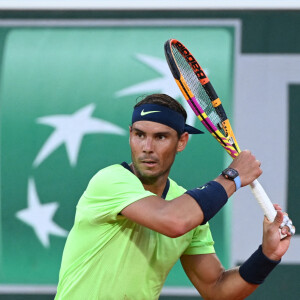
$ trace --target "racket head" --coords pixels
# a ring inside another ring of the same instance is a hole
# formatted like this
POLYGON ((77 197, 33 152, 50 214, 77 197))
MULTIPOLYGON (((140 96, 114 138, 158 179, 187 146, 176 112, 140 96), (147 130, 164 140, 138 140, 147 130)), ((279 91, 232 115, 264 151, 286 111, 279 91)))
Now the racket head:
POLYGON ((193 111, 205 127, 224 148, 229 153, 231 157, 235 158, 240 152, 240 150, 237 143, 231 126, 222 104, 209 79, 200 65, 191 53, 182 43, 175 39, 169 39, 164 46, 166 59, 172 74, 184 97, 188 102, 193 111))
MULTIPOLYGON (((174 39, 170 39, 165 44, 165 53, 167 61, 174 78, 182 93, 194 112, 203 124, 214 137, 225 149, 234 159, 240 152, 240 150, 233 133, 231 126, 221 102, 207 76, 198 62, 186 47, 180 42, 174 39), (218 114, 219 119, 212 119, 213 114, 218 114), (206 107, 211 108, 208 111, 206 107), (200 94, 198 90, 202 91, 200 94)), ((254 182, 250 185, 253 193, 257 201, 270 221, 274 219, 276 215, 276 211, 270 199, 258 181, 254 179, 254 182)), ((292 234, 295 232, 291 224, 288 224, 292 234)))

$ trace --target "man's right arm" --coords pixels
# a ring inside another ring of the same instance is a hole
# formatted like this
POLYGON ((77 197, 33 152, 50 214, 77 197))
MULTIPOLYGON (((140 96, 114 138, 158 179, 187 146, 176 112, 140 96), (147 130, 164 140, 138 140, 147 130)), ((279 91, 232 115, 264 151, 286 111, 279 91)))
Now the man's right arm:
POLYGON ((239 300, 244 299, 250 295, 266 278, 279 262, 290 246, 291 234, 286 227, 281 229, 281 233, 288 236, 281 240, 279 230, 283 221, 284 214, 279 206, 275 204, 275 209, 277 210, 277 214, 273 222, 268 221, 265 216, 263 227, 263 241, 262 245, 241 267, 237 267, 226 271, 221 264, 218 258, 215 254, 184 255, 181 258, 182 265, 187 275, 204 299, 218 299, 239 300))
MULTIPOLYGON (((182 235, 203 223, 205 217, 205 211, 193 197, 187 194, 183 194, 183 195, 170 201, 166 201, 158 196, 150 196, 139 200, 129 205, 123 209, 121 213, 130 220, 170 237, 177 237, 182 235)), ((241 180, 243 186, 247 185, 254 181, 262 172, 260 168, 260 162, 256 160, 254 156, 248 151, 243 151, 232 163, 229 167, 236 169, 239 173, 241 180)), ((223 187, 229 197, 235 192, 235 184, 233 181, 226 179, 222 176, 219 176, 214 180, 223 187)))

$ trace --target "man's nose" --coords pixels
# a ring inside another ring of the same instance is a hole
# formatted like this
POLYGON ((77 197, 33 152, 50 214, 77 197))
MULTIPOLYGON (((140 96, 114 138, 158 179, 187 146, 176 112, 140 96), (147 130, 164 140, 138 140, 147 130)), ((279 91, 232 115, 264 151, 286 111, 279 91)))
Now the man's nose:
POLYGON ((147 137, 144 142, 143 149, 144 152, 153 152, 153 141, 152 137, 147 137))

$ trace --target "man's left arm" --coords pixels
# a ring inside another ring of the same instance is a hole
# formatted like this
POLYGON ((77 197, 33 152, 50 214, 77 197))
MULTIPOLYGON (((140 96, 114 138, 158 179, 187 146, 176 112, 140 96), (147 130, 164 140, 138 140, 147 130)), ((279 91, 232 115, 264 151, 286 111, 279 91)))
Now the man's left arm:
POLYGON ((181 258, 181 263, 187 275, 194 286, 205 300, 229 299, 231 300, 244 299, 254 291, 259 286, 257 285, 248 283, 240 276, 238 268, 231 269, 225 271, 221 263, 215 254, 202 254, 198 255, 183 255, 181 258))
POLYGON ((278 263, 289 247, 291 236, 286 226, 281 229, 282 234, 287 234, 287 237, 281 240, 279 230, 280 226, 283 221, 283 213, 277 205, 278 211, 274 222, 269 222, 265 217, 264 224, 263 241, 262 245, 241 267, 237 267, 226 271, 215 254, 185 255, 181 256, 181 263, 188 277, 204 299, 208 300, 212 299, 233 300, 244 299, 252 293, 267 276, 278 263))

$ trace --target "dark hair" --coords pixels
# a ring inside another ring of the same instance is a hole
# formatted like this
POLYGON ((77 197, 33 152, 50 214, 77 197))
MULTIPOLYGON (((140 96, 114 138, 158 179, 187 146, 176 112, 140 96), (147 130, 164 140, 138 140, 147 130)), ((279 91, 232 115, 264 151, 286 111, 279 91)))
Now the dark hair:
POLYGON ((177 101, 171 97, 165 94, 153 94, 146 96, 143 100, 139 101, 134 107, 135 108, 141 105, 146 104, 155 104, 167 107, 183 115, 185 122, 187 118, 187 114, 185 110, 181 104, 177 101))

